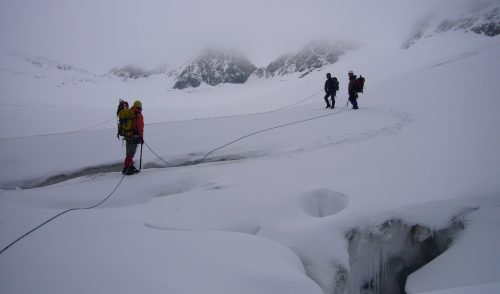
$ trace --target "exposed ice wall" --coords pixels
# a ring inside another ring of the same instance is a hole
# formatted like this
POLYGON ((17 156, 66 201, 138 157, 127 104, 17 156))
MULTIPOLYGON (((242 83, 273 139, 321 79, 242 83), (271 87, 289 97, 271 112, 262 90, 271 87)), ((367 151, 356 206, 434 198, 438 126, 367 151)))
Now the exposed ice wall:
MULTIPOLYGON (((336 294, 370 294, 374 293, 393 294, 405 293, 404 289, 407 276, 439 255, 447 249, 456 233, 464 227, 464 223, 462 217, 455 217, 447 228, 434 231, 418 224, 408 224, 398 219, 389 220, 380 225, 376 225, 364 228, 356 228, 349 231, 346 236, 349 241, 350 267, 348 279, 344 279, 345 287, 337 286, 336 294)), ((337 284, 342 284, 342 281, 337 281, 337 284)))

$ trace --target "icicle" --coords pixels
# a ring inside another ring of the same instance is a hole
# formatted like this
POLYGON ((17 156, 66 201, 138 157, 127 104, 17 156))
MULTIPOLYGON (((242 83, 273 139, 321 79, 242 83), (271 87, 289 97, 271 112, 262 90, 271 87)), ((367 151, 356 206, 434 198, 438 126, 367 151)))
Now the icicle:
POLYGON ((413 268, 431 260, 446 250, 450 237, 459 230, 463 229, 463 226, 452 225, 448 228, 435 231, 417 224, 409 225, 400 220, 390 220, 378 226, 369 227, 363 230, 354 229, 348 233, 349 244, 350 266, 347 294, 378 294, 397 293, 401 291, 400 287, 401 279, 405 279, 408 274, 407 270, 413 268))

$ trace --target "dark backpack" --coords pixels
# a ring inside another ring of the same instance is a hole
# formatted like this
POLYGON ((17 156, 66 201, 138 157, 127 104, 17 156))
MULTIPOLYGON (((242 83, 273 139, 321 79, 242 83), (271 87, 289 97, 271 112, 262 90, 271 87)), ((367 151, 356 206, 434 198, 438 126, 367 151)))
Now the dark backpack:
POLYGON ((354 86, 353 88, 356 93, 363 93, 364 86, 365 80, 365 78, 360 75, 360 77, 355 80, 354 86))
POLYGON ((333 89, 334 91, 338 91, 339 89, 339 83, 336 77, 333 77, 333 89))

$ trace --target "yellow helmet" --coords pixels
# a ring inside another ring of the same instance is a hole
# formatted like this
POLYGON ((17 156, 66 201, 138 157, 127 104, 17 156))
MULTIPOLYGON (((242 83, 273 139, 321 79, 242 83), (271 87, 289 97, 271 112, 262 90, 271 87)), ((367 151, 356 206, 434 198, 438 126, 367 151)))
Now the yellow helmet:
POLYGON ((136 100, 135 102, 134 100, 133 106, 138 108, 142 108, 142 102, 138 100, 136 100))

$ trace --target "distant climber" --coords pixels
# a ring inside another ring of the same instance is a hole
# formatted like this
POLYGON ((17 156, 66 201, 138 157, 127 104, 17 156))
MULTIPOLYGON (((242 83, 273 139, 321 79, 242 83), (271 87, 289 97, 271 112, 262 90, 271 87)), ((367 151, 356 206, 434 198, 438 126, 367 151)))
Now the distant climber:
POLYGON ((126 143, 126 156, 124 162, 124 167, 121 174, 130 175, 140 172, 134 165, 134 161, 133 159, 137 150, 137 146, 144 143, 143 137, 144 133, 144 122, 142 112, 142 103, 138 100, 134 102, 132 107, 129 110, 127 101, 120 100, 120 104, 117 113, 119 119, 118 128, 118 136, 122 136, 126 143))
POLYGON ((358 105, 357 100, 358 96, 357 92, 357 76, 355 75, 354 74, 352 70, 351 69, 348 73, 349 79, 348 89, 349 99, 349 103, 350 101, 354 109, 358 109, 358 105))
POLYGON ((332 77, 330 73, 327 73, 326 76, 327 80, 325 82, 324 88, 326 95, 325 93, 324 99, 326 103, 326 108, 330 108, 330 103, 328 98, 331 96, 331 108, 334 109, 335 105, 335 99, 336 93, 339 89, 339 83, 336 77, 332 77))

